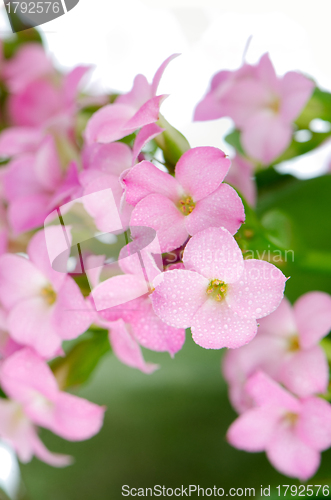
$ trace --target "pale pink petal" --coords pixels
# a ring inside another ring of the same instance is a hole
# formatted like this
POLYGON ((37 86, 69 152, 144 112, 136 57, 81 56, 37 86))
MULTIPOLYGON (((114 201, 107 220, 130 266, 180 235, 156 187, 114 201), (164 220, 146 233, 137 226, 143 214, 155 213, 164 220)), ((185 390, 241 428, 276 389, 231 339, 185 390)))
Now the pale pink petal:
POLYGON ((130 106, 118 103, 105 106, 93 114, 87 125, 85 132, 85 137, 87 144, 91 144, 95 142, 106 143, 112 142, 118 140, 131 133, 136 129, 134 128, 130 131, 124 131, 123 128, 126 123, 134 114, 135 110, 130 106))
POLYGON ((244 261, 244 272, 239 281, 229 285, 226 300, 229 306, 242 317, 253 318, 260 318, 269 314, 275 310, 282 300, 285 286, 286 278, 280 270, 273 265, 267 262, 254 259, 249 259, 244 261))
POLYGON ((211 194, 197 202, 195 207, 191 214, 186 217, 185 222, 186 227, 190 235, 194 235, 199 232, 209 227, 223 227, 228 230, 231 234, 235 234, 245 219, 245 213, 243 204, 241 199, 233 188, 226 184, 221 184, 218 189, 211 194))
POLYGON ((187 244, 184 253, 183 259, 185 267, 188 269, 197 271, 210 280, 213 279, 218 279, 228 283, 236 282, 242 275, 244 268, 244 263, 241 251, 232 235, 225 228, 208 228, 192 237, 187 244))
POLYGON ((264 334, 271 335, 277 335, 284 337, 288 337, 296 335, 298 333, 293 310, 292 306, 288 299, 284 296, 280 304, 274 312, 259 321, 260 326, 259 331, 264 334))
POLYGON ((150 227, 156 230, 162 253, 170 251, 182 245, 188 237, 188 233, 185 227, 185 217, 176 207, 174 203, 168 198, 160 194, 150 194, 139 202, 133 210, 130 224, 133 226, 145 226, 150 227))
POLYGON ((33 391, 42 394, 51 401, 56 397, 58 391, 58 387, 54 376, 46 362, 42 359, 30 348, 25 348, 15 353, 4 361, 1 366, 0 373, 1 385, 8 396, 24 404, 29 404, 34 397, 33 391))
POLYGON ((53 420, 49 428, 55 433, 64 438, 70 441, 76 441, 85 440, 90 438, 99 432, 102 426, 105 408, 95 404, 77 396, 61 392, 56 399, 53 415, 53 420))
POLYGON ((79 288, 72 278, 66 277, 65 281, 58 293, 52 319, 52 323, 56 329, 57 335, 63 339, 69 340, 77 337, 88 329, 93 320, 93 313, 87 305, 79 288))
POLYGON ((135 114, 132 118, 131 117, 125 125, 124 130, 126 131, 126 135, 146 125, 156 122, 159 118, 159 109, 162 103, 168 96, 166 95, 161 95, 152 98, 144 104, 142 106, 135 114))
POLYGON ((254 408, 247 411, 235 420, 227 431, 227 439, 230 444, 235 447, 250 452, 260 452, 265 450, 273 434, 279 416, 277 411, 273 411, 269 409, 254 408))
POLYGON ((144 126, 137 135, 133 146, 132 157, 132 162, 134 163, 139 154, 146 144, 157 136, 164 130, 155 123, 151 123, 151 124, 144 126))
POLYGON ((16 452, 21 462, 25 463, 30 461, 33 456, 32 438, 36 433, 34 426, 25 416, 21 405, 15 401, 1 398, 0 401, 0 433, 1 439, 10 445, 16 452), (19 414, 21 418, 16 418, 19 414))
POLYGON ((231 310, 224 301, 218 302, 210 297, 198 310, 192 319, 191 326, 192 335, 195 342, 202 347, 209 349, 219 349, 224 347, 233 348, 237 348, 246 344, 252 340, 256 334, 257 330, 257 325, 255 319, 244 319, 231 310))
POLYGON ((5 172, 3 179, 4 185, 4 190, 6 198, 11 201, 26 196, 42 193, 43 189, 38 181, 34 171, 35 155, 31 154, 25 154, 10 162, 9 167, 5 172))
POLYGON ((125 304, 144 295, 149 292, 148 286, 143 275, 142 270, 140 275, 121 275, 115 276, 99 284, 91 293, 97 309, 99 311, 120 305, 125 308, 125 304))
POLYGON ((296 398, 262 371, 258 371, 251 376, 246 383, 245 388, 248 393, 253 399, 257 406, 272 406, 283 409, 285 413, 287 411, 297 414, 301 412, 301 405, 296 398))
POLYGON ((280 381, 285 385, 287 389, 301 397, 305 397, 314 394, 327 392, 329 377, 329 369, 327 360, 323 349, 319 346, 314 346, 308 350, 295 352, 294 354, 287 359, 285 358, 280 371, 280 381))
POLYGON ((254 114, 246 123, 241 135, 241 141, 246 154, 259 161, 264 165, 269 165, 281 155, 290 144, 292 135, 292 125, 286 122, 272 112, 267 109, 254 114))
POLYGON ((209 283, 207 279, 195 272, 183 270, 172 270, 164 273, 157 278, 157 284, 155 290, 151 295, 152 304, 155 312, 167 324, 176 328, 187 328, 191 326, 193 317, 199 308, 208 298, 206 291, 209 283))
POLYGON ((232 161, 230 169, 225 179, 226 182, 235 187, 251 206, 255 206, 256 204, 257 193, 256 184, 254 178, 254 165, 250 162, 237 154, 232 161))
POLYGON ((92 68, 88 66, 78 66, 73 69, 65 76, 64 81, 64 92, 66 105, 69 106, 73 104, 77 96, 79 85, 82 79, 89 71, 92 68))
POLYGON ((0 289, 0 299, 3 305, 7 308, 11 308, 21 300, 37 295, 43 287, 47 286, 47 280, 39 270, 29 261, 25 258, 11 254, 6 254, 0 257, 0 280, 1 284, 0 289))
POLYGON ((94 143, 86 146, 83 152, 83 163, 85 169, 96 169, 105 173, 118 176, 125 170, 131 167, 132 163, 132 150, 125 144, 117 142, 119 143, 102 144, 94 143))
POLYGON ((12 127, 2 131, 0 135, 0 157, 10 157, 25 153, 34 152, 39 145, 42 139, 44 134, 42 130, 37 128, 31 127, 12 127))
POLYGON ((39 438, 36 433, 31 441, 31 445, 35 456, 44 462, 54 467, 64 467, 72 464, 74 459, 70 456, 51 452, 47 449, 39 438))
POLYGON ((148 82, 145 76, 139 73, 134 80, 133 86, 130 92, 121 95, 116 99, 116 103, 123 104, 131 107, 136 110, 137 110, 147 101, 153 97, 150 84, 148 82))
POLYGON ((39 228, 43 225, 45 218, 49 215, 52 210, 48 208, 50 201, 50 194, 34 194, 13 200, 10 204, 8 210, 8 217, 9 223, 14 232, 15 236, 33 229, 39 228))
POLYGON ((272 439, 269 443, 266 449, 266 453, 269 460, 274 467, 282 473, 291 477, 296 477, 303 481, 305 481, 315 474, 320 463, 320 454, 315 450, 308 446, 296 435, 295 431, 291 425, 284 422, 276 428, 272 439))
POLYGON ((307 348, 317 344, 321 338, 328 334, 331 329, 331 296, 325 292, 314 291, 305 294, 298 299, 294 305, 294 313, 298 329, 300 340, 302 347, 307 348))
POLYGON ((194 114, 194 121, 201 121, 214 120, 225 116, 223 105, 223 103, 218 101, 216 97, 214 92, 209 92, 198 104, 195 109, 194 114))
POLYGON ((146 348, 160 352, 168 352, 172 355, 179 351, 183 346, 185 339, 185 330, 171 327, 162 321, 160 319, 154 312, 150 301, 147 302, 146 307, 138 310, 132 321, 132 331, 139 344, 146 348))
POLYGON ((181 190, 180 186, 176 180, 167 173, 163 172, 150 162, 146 161, 142 161, 129 170, 122 180, 126 187, 126 202, 135 206, 137 203, 150 194, 160 194, 177 203, 181 190))
POLYGON ((36 352, 45 358, 50 359, 56 355, 61 345, 61 339, 58 335, 55 327, 52 322, 52 308, 50 308, 43 298, 39 297, 32 298, 20 301, 16 306, 11 309, 8 320, 8 325, 10 333, 13 339, 19 343, 34 348, 36 352))
POLYGON ((196 202, 204 198, 214 192, 219 186, 225 177, 230 167, 231 162, 225 155, 223 151, 213 147, 198 147, 189 150, 182 155, 177 164, 175 172, 176 178, 182 186, 187 194, 191 195, 196 202))
POLYGON ((318 451, 323 451, 331 446, 331 408, 330 403, 321 398, 311 397, 306 399, 302 402, 303 408, 301 416, 297 424, 297 434, 307 445, 318 451))
POLYGON ((36 179, 39 183, 42 189, 53 192, 60 183, 62 177, 61 166, 55 142, 52 136, 48 134, 42 142, 36 154, 34 164, 33 166, 36 179))
POLYGON ((151 91, 152 95, 156 95, 158 86, 164 72, 169 63, 174 59, 180 55, 179 53, 175 53, 168 57, 161 65, 156 72, 153 79, 151 86, 151 91))
POLYGON ((149 374, 154 372, 158 367, 157 365, 150 363, 146 363, 144 359, 139 345, 133 336, 128 330, 128 328, 122 320, 118 320, 110 325, 110 330, 109 334, 110 338, 110 342, 115 355, 117 356, 120 361, 127 365, 138 369, 144 373, 149 374))
POLYGON ((259 80, 264 84, 266 88, 270 89, 273 93, 278 94, 280 89, 280 82, 277 76, 274 68, 271 61, 268 52, 261 57, 261 58, 256 68, 256 75, 259 80))
POLYGON ((315 86, 314 82, 310 80, 300 73, 291 71, 285 74, 281 82, 281 103, 280 112, 281 116, 289 122, 294 121, 298 116, 310 97, 315 86))

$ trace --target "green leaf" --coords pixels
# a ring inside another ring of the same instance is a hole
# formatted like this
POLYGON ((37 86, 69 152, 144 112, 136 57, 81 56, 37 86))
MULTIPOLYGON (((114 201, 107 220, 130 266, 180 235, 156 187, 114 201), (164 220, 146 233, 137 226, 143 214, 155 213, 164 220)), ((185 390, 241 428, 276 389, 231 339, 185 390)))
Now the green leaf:
POLYGON ((35 28, 30 28, 23 31, 20 31, 12 37, 8 39, 3 40, 3 52, 5 59, 9 59, 13 57, 19 48, 24 44, 33 42, 36 43, 43 44, 42 38, 40 34, 35 28))
POLYGON ((165 130, 154 139, 158 146, 163 152, 164 159, 168 168, 170 172, 174 172, 175 167, 178 161, 183 154, 191 148, 186 138, 176 129, 170 125, 164 117, 160 113, 157 124, 165 130))
POLYGON ((108 337, 108 331, 95 327, 91 327, 85 336, 76 343, 69 351, 64 358, 60 357, 51 362, 50 366, 58 382, 59 386, 62 390, 78 386, 88 381, 94 370, 103 356, 111 350, 108 337))
POLYGON ((236 149, 236 151, 243 156, 245 156, 245 153, 240 141, 240 136, 241 134, 239 130, 235 129, 233 131, 224 138, 227 143, 236 149))
POLYGON ((295 122, 299 129, 308 129, 311 121, 316 118, 319 118, 331 122, 331 93, 322 90, 317 87, 315 87, 314 91, 310 99, 295 122))

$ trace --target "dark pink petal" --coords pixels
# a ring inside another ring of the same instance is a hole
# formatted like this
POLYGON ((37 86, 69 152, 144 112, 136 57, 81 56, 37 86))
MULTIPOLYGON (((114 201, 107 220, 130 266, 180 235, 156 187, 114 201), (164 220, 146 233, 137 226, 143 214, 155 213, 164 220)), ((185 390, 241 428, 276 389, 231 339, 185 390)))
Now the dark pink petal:
POLYGON ((1 366, 0 373, 1 385, 8 396, 23 404, 29 404, 33 398, 32 390, 43 395, 50 400, 54 400, 58 392, 58 388, 55 377, 46 362, 31 349, 25 348, 15 353, 4 361, 1 366))
POLYGON ((273 406, 282 409, 285 413, 286 411, 298 414, 301 412, 301 403, 291 394, 262 371, 258 371, 249 378, 246 384, 245 389, 252 398, 257 406, 273 406))
POLYGON ((165 131, 155 123, 151 123, 151 124, 144 126, 137 135, 134 144, 132 154, 132 162, 134 163, 139 154, 146 144, 162 132, 165 131))
POLYGON ((327 388, 329 379, 329 372, 328 363, 323 349, 319 346, 314 346, 308 350, 298 351, 287 359, 285 358, 280 371, 280 381, 292 392, 301 397, 305 397, 314 394, 327 392, 327 388))
POLYGON ((219 349, 224 347, 233 348, 237 348, 246 344, 252 340, 255 336, 257 331, 257 325, 255 320, 251 319, 243 319, 230 309, 225 302, 219 302, 209 298, 199 309, 194 316, 191 323, 191 329, 193 338, 196 343, 202 347, 209 349, 219 349))
POLYGON ((264 165, 269 165, 281 155, 290 144, 292 135, 292 125, 287 123, 278 115, 274 114, 267 109, 254 114, 246 123, 241 135, 241 141, 245 151, 249 156, 259 161, 264 165))
POLYGON ((155 371, 159 366, 151 363, 146 363, 144 359, 139 345, 132 334, 128 330, 127 326, 121 319, 110 324, 110 331, 109 333, 111 346, 115 354, 121 362, 127 365, 138 369, 144 373, 149 374, 155 371))
POLYGON ((298 299, 294 305, 294 312, 301 344, 305 348, 309 348, 317 344, 324 336, 328 334, 331 329, 331 296, 328 294, 323 292, 314 291, 305 294, 298 299))
POLYGON ((164 273, 157 278, 155 284, 155 291, 151 294, 151 298, 154 310, 159 317, 167 324, 176 328, 187 328, 191 326, 193 317, 208 298, 206 291, 209 283, 207 279, 195 272, 183 270, 172 270, 164 273))
POLYGON ((43 274, 28 260, 26 258, 11 254, 6 254, 0 257, 0 280, 1 284, 0 289, 0 299, 3 305, 9 309, 22 300, 32 297, 40 293, 41 289, 47 285, 47 281, 43 274))
POLYGON ((260 452, 265 450, 272 437, 277 421, 279 417, 278 413, 269 409, 254 408, 247 411, 234 421, 228 430, 227 435, 227 439, 230 444, 235 447, 250 452, 260 452))
POLYGON ((187 194, 192 196, 195 202, 199 201, 212 193, 217 189, 225 177, 230 167, 231 162, 225 155, 223 151, 213 147, 198 147, 189 150, 182 155, 176 166, 175 174, 177 179, 187 194))
POLYGON ((53 414, 53 421, 49 427, 53 432, 66 439, 72 441, 78 441, 88 439, 98 433, 102 426, 105 408, 97 405, 77 396, 61 392, 57 397, 53 414))
POLYGON ((139 344, 146 348, 159 352, 168 352, 172 355, 179 351, 183 346, 185 339, 185 330, 171 327, 162 321, 160 319, 155 313, 149 300, 147 303, 147 307, 139 309, 132 321, 132 331, 139 344))
POLYGON ((133 131, 138 129, 146 125, 156 122, 159 118, 159 109, 162 103, 168 96, 166 95, 161 95, 152 98, 144 104, 142 106, 129 121, 125 124, 124 129, 127 135, 133 131))
POLYGON ((183 261, 186 268, 197 271, 210 280, 215 279, 223 280, 226 283, 235 283, 241 276, 244 269, 244 263, 241 251, 232 235, 225 228, 210 228, 198 233, 189 240, 184 251, 183 261))
POLYGON ((273 312, 279 305, 283 297, 286 278, 280 270, 273 265, 267 262, 254 259, 249 259, 244 261, 244 272, 239 281, 231 284, 228 289, 226 300, 229 306, 243 318, 261 318, 273 312))
POLYGON ((185 227, 185 216, 179 211, 171 200, 163 195, 159 194, 150 194, 139 202, 133 210, 130 224, 133 226, 145 226, 150 227, 156 230, 162 252, 167 252, 179 247, 187 240, 188 233, 185 227))
POLYGON ((8 320, 8 325, 10 333, 13 339, 20 344, 32 347, 41 357, 48 359, 52 358, 56 356, 61 345, 61 340, 52 321, 52 310, 41 296, 20 301, 16 306, 11 309, 8 320))
POLYGON ((310 80, 300 73, 291 71, 291 72, 286 73, 281 82, 281 105, 280 112, 282 117, 289 122, 293 122, 298 116, 310 97, 315 86, 314 82, 310 80))
POLYGON ((8 217, 9 223, 14 232, 15 236, 33 229, 40 228, 51 211, 48 207, 51 199, 49 194, 34 194, 32 195, 26 196, 14 200, 10 203, 8 211, 8 217))
POLYGON ((122 104, 116 103, 105 106, 93 114, 87 125, 85 132, 85 137, 87 144, 91 144, 95 142, 106 143, 112 142, 118 140, 131 133, 136 129, 134 127, 131 131, 122 129, 130 118, 134 115, 135 111, 132 107, 122 104))
POLYGON ((79 85, 82 79, 89 71, 92 68, 88 66, 78 66, 73 69, 65 76, 64 83, 64 88, 65 102, 67 107, 73 104, 77 96, 78 92, 79 85))
POLYGON ((145 76, 139 73, 134 80, 133 86, 130 92, 121 95, 116 99, 116 103, 123 104, 131 107, 135 110, 137 110, 146 102, 153 97, 150 84, 148 82, 145 76))
POLYGON ((259 331, 264 334, 281 336, 286 338, 287 337, 297 335, 297 326, 295 321, 294 312, 291 304, 288 299, 284 296, 280 304, 274 312, 259 321, 260 325, 259 331))
POLYGON ((181 191, 179 183, 171 176, 167 173, 163 172, 150 162, 146 161, 142 161, 129 170, 122 180, 126 187, 126 202, 134 206, 144 198, 150 194, 160 194, 170 199, 175 202, 178 201, 181 191))
POLYGON ((180 55, 179 53, 175 53, 168 57, 161 65, 156 72, 153 79, 152 83, 150 87, 151 89, 151 93, 153 96, 156 95, 158 86, 164 72, 169 63, 174 59, 180 55))
POLYGON ((331 446, 331 408, 330 403, 320 398, 314 397, 310 397, 303 401, 303 410, 297 425, 297 433, 305 444, 316 450, 321 451, 325 450, 331 446))
POLYGON ((272 465, 283 474, 292 477, 296 477, 303 481, 305 481, 315 474, 320 463, 320 454, 315 450, 306 444, 297 436, 294 428, 289 424, 285 422, 279 425, 275 431, 272 439, 268 444, 266 451, 267 456, 272 465))
POLYGON ((35 155, 31 154, 25 154, 10 162, 9 167, 5 172, 3 177, 4 191, 6 198, 11 201, 26 196, 43 193, 43 189, 36 176, 34 171, 35 155))
POLYGON ((66 340, 73 339, 77 337, 88 329, 93 320, 93 313, 87 305, 81 292, 78 286, 73 279, 67 276, 64 283, 58 292, 57 299, 53 313, 52 319, 52 323, 59 337, 66 340))
POLYGON ((211 194, 197 202, 195 207, 191 214, 186 217, 185 222, 186 227, 190 235, 194 235, 199 232, 209 227, 223 227, 228 230, 231 234, 235 234, 245 219, 245 213, 243 204, 241 199, 233 188, 226 184, 221 184, 218 189, 211 194))

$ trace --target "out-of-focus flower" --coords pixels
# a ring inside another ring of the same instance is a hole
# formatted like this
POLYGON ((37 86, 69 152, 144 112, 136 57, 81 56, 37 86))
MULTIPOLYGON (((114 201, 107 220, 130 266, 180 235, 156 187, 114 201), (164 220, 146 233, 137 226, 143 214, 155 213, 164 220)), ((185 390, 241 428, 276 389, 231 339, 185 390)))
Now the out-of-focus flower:
POLYGON ((324 352, 317 342, 331 331, 331 298, 328 294, 321 292, 309 292, 299 298, 292 308, 288 300, 284 297, 279 307, 267 317, 260 320, 260 328, 257 336, 250 344, 235 351, 229 351, 224 358, 223 367, 224 375, 230 386, 230 398, 235 408, 240 412, 251 406, 251 402, 244 389, 247 378, 256 371, 261 369, 274 379, 299 396, 303 397, 326 392, 329 378, 329 372, 327 360, 324 352))
POLYGON ((292 477, 296 477, 303 481, 309 479, 317 471, 320 461, 320 452, 330 447, 331 443, 331 407, 329 403, 321 398, 313 397, 302 399, 296 398, 262 372, 258 372, 250 377, 246 385, 246 390, 254 402, 255 407, 240 415, 230 427, 227 434, 228 442, 237 448, 251 452, 265 451, 269 460, 274 467, 282 473, 292 477))
POLYGON ((264 317, 276 309, 282 299, 286 279, 282 272, 270 263, 252 259, 244 261, 241 251, 232 235, 225 228, 209 228, 192 237, 185 247, 183 259, 186 270, 177 270, 167 271, 154 280, 155 290, 151 296, 154 309, 163 321, 174 327, 191 328, 193 337, 196 343, 203 347, 218 349, 224 347, 237 348, 251 341, 257 333, 256 318, 264 317))
MULTIPOLYGON (((18 255, 6 254, 0 257, 0 278, 1 282, 0 299, 3 305, 8 311, 8 329, 12 338, 20 344, 33 347, 42 357, 49 358, 53 357, 60 351, 62 340, 75 338, 86 330, 91 322, 91 314, 79 289, 73 279, 66 275, 54 271, 51 266, 46 245, 44 231, 39 231, 31 240, 28 247, 29 260, 18 255)), ((48 236, 52 241, 53 249, 56 249, 62 240, 58 232, 63 230, 61 226, 48 227, 48 236)), ((60 248, 59 254, 64 249, 60 248)))
POLYGON ((242 157, 237 154, 231 162, 231 166, 226 176, 225 181, 230 184, 240 192, 244 197, 249 204, 254 207, 256 203, 256 186, 255 182, 253 178, 254 174, 254 165, 246 159, 242 157))
POLYGON ((68 440, 77 441, 88 439, 96 434, 101 428, 105 409, 86 400, 59 390, 54 376, 47 364, 33 351, 29 348, 25 348, 6 359, 2 364, 0 370, 0 379, 2 387, 6 394, 12 401, 1 401, 0 435, 14 447, 22 461, 29 461, 34 453, 43 460, 53 465, 61 466, 68 465, 71 461, 70 457, 54 455, 47 451, 38 438, 34 424, 44 427, 68 440))
POLYGON ((178 54, 174 54, 165 60, 157 71, 150 85, 145 76, 140 74, 136 76, 132 89, 129 93, 119 96, 114 103, 103 107, 93 115, 88 124, 85 133, 86 142, 90 144, 94 142, 107 143, 116 141, 128 135, 141 128, 157 121, 159 117, 159 109, 162 102, 167 96, 165 95, 156 96, 158 86, 163 73, 168 64, 178 54))
POLYGON ((122 180, 126 187, 126 201, 135 207, 132 214, 131 225, 143 225, 156 229, 162 252, 170 251, 182 245, 187 239, 189 235, 193 235, 208 227, 219 227, 223 226, 233 234, 238 230, 245 218, 244 209, 241 199, 232 187, 222 182, 230 166, 230 161, 221 150, 211 147, 198 147, 185 152, 176 165, 175 178, 160 170, 149 162, 144 161, 136 165, 124 176, 122 180))
POLYGON ((215 75, 211 83, 211 88, 204 99, 196 107, 194 120, 208 120, 228 116, 233 119, 237 128, 241 130, 241 142, 247 155, 265 165, 269 164, 279 156, 287 147, 290 143, 293 130, 293 122, 298 116, 310 97, 314 87, 314 82, 297 72, 288 72, 281 78, 277 76, 268 55, 264 54, 255 67, 245 63, 241 68, 235 71, 222 71, 215 75))

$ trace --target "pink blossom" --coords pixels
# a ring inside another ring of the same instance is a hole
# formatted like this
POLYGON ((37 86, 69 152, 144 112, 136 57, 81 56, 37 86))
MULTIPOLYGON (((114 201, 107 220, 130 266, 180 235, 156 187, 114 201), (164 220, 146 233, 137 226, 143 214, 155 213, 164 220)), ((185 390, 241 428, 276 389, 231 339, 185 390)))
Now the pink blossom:
POLYGON ((45 218, 60 204, 75 196, 82 190, 78 178, 77 166, 71 163, 64 174, 62 168, 53 137, 49 134, 43 140, 36 154, 24 154, 13 160, 9 165, 4 175, 4 192, 9 203, 8 214, 8 221, 14 232, 18 234, 43 225, 45 218))
POLYGON ((0 360, 9 356, 18 350, 23 348, 13 340, 10 336, 8 330, 7 318, 8 314, 0 305, 0 360))
POLYGON ((292 392, 301 397, 305 397, 318 393, 326 393, 329 379, 329 372, 327 360, 324 352, 317 342, 331 331, 331 298, 328 294, 321 292, 309 292, 298 299, 293 308, 285 296, 278 308, 267 317, 260 320, 260 328, 257 336, 250 344, 235 351, 231 351, 226 354, 223 365, 223 372, 230 386, 230 398, 235 408, 241 412, 252 405, 244 390, 245 383, 248 377, 256 371, 261 369, 274 379, 283 384, 292 392))
POLYGON ((59 390, 56 379, 47 364, 30 348, 25 348, 6 359, 2 364, 0 370, 0 378, 2 387, 6 395, 14 401, 1 401, 0 436, 13 445, 22 461, 29 461, 33 454, 52 465, 61 466, 67 465, 71 461, 70 457, 54 455, 47 451, 38 438, 35 425, 44 427, 64 438, 71 441, 78 441, 88 439, 95 435, 101 428, 105 409, 86 400, 59 390))
MULTIPOLYGON (((185 330, 171 327, 165 323, 154 313, 150 298, 151 286, 149 282, 161 272, 152 261, 149 248, 143 250, 140 256, 145 267, 141 267, 141 261, 137 253, 130 254, 130 249, 134 249, 132 245, 123 249, 119 263, 122 270, 125 274, 115 276, 99 283, 99 276, 103 267, 107 267, 102 265, 97 269, 90 270, 88 274, 92 288, 91 297, 98 312, 96 322, 109 329, 109 338, 115 354, 121 361, 146 373, 150 373, 156 369, 157 365, 145 363, 139 346, 158 352, 169 352, 172 356, 182 348, 185 338, 185 330)), ((155 249, 153 243, 150 248, 155 249)))
POLYGON ((255 181, 254 180, 254 165, 250 162, 237 154, 231 162, 231 166, 227 175, 225 181, 237 189, 239 193, 243 195, 246 201, 253 207, 256 205, 256 197, 257 197, 255 181))
POLYGON ((262 372, 258 372, 251 376, 246 385, 246 390, 254 402, 256 406, 240 415, 230 427, 227 434, 228 442, 237 448, 251 452, 265 451, 270 462, 278 471, 291 477, 298 477, 302 482, 314 475, 318 468, 320 461, 320 452, 331 446, 331 405, 321 398, 311 397, 300 399, 296 398, 262 372))
POLYGON ((195 120, 208 120, 228 116, 233 119, 237 128, 241 130, 241 142, 247 154, 251 157, 267 165, 277 158, 288 146, 291 140, 293 129, 292 123, 298 116, 310 97, 314 87, 314 83, 299 73, 295 72, 288 72, 281 78, 277 76, 268 55, 264 54, 256 66, 252 66, 246 63, 239 69, 235 71, 222 71, 215 75, 211 83, 211 88, 204 99, 199 103, 195 111, 195 120))
POLYGON ((90 144, 94 142, 105 143, 116 141, 147 125, 154 123, 159 119, 159 109, 162 102, 167 96, 165 95, 156 96, 158 85, 163 73, 168 64, 178 54, 175 54, 166 59, 157 71, 150 85, 144 75, 137 75, 134 81, 133 88, 129 93, 121 95, 116 99, 115 103, 105 106, 93 115, 88 124, 85 133, 86 142, 90 144))
MULTIPOLYGON (((7 220, 6 212, 1 200, 1 194, 0 196, 0 255, 1 255, 7 251, 9 232, 9 230, 7 220)), ((1 179, 0 177, 0 181, 1 183, 1 179)), ((0 185, 0 189, 1 191, 1 187, 0 185)))
MULTIPOLYGON (((62 340, 75 338, 86 330, 91 322, 91 314, 87 308, 83 297, 74 280, 65 274, 58 273, 51 268, 46 244, 44 231, 39 231, 31 240, 27 249, 29 260, 18 255, 6 254, 0 257, 0 278, 1 282, 0 299, 3 305, 8 311, 8 329, 11 337, 18 343, 33 347, 42 357, 51 358, 58 354, 61 347, 62 340)), ((52 245, 54 252, 61 239, 59 232, 63 232, 61 226, 48 227, 48 242, 52 239, 52 245)))
POLYGON ((224 226, 233 234, 237 231, 245 218, 243 205, 241 200, 233 188, 222 182, 230 166, 230 161, 221 150, 211 147, 198 147, 185 152, 176 165, 175 178, 166 173, 161 171, 150 162, 144 161, 136 165, 124 176, 122 180, 126 187, 126 201, 135 207, 132 214, 131 225, 144 225, 156 229, 163 253, 179 247, 186 241, 189 235, 193 235, 206 228, 213 226, 217 227, 224 226))
POLYGON ((154 309, 157 315, 169 325, 179 328, 191 328, 194 341, 202 347, 217 349, 224 347, 237 348, 251 341, 255 336, 257 329, 256 318, 264 317, 274 311, 282 299, 286 279, 280 270, 268 262, 252 259, 244 261, 241 251, 232 235, 224 228, 216 228, 212 227, 201 232, 191 238, 184 251, 183 260, 186 269, 167 271, 154 280, 155 290, 151 296, 154 309))

